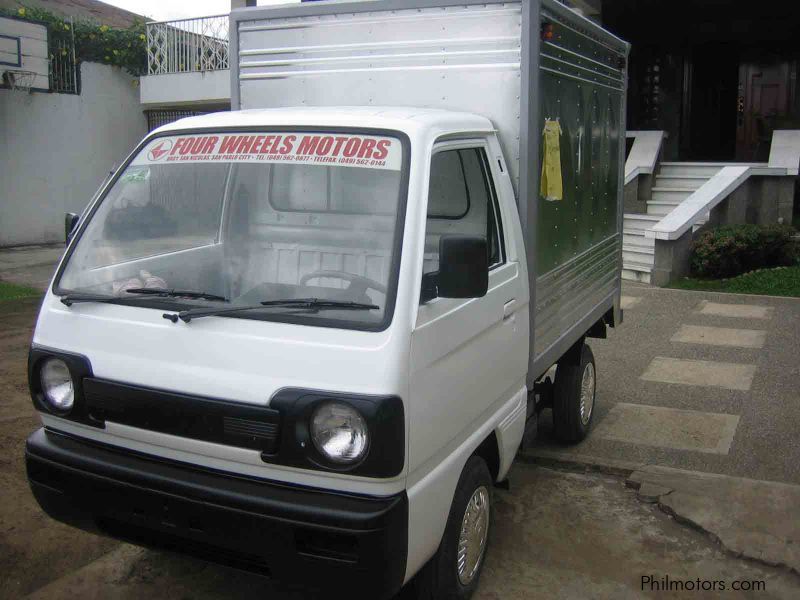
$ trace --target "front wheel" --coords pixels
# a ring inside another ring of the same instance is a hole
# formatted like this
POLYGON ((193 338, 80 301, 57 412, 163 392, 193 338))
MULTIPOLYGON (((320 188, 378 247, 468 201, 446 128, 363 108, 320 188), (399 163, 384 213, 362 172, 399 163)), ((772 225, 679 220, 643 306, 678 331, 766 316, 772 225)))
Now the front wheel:
POLYGON ((485 461, 477 456, 472 456, 465 465, 458 483, 441 544, 437 552, 415 579, 416 598, 427 600, 468 600, 476 590, 488 547, 488 538, 493 508, 492 479, 485 461))
POLYGON ((586 437, 590 429, 594 412, 596 389, 596 370, 594 357, 590 347, 583 343, 578 352, 571 352, 558 363, 555 379, 553 405, 553 419, 556 438, 564 442, 573 443, 581 441, 586 437))

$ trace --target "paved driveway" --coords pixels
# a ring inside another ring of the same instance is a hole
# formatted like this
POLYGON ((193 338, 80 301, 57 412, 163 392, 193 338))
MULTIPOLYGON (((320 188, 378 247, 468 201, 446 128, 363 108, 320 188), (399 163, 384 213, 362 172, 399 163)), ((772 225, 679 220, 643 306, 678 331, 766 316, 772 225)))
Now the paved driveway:
POLYGON ((668 290, 638 285, 624 285, 623 302, 626 307, 624 325, 610 332, 608 340, 590 340, 598 365, 598 387, 594 429, 589 438, 576 447, 562 447, 553 440, 549 411, 543 412, 537 449, 572 455, 585 455, 601 460, 624 460, 773 481, 800 484, 800 300, 668 290))

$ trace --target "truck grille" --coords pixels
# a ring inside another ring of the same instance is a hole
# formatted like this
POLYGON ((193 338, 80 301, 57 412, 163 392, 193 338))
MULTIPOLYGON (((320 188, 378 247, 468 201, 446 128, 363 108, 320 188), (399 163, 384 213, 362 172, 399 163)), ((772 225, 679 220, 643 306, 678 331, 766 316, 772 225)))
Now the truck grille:
POLYGON ((93 420, 102 423, 106 421, 183 437, 257 450, 267 455, 273 455, 277 452, 280 429, 280 412, 266 407, 150 389, 91 378, 85 378, 82 383, 87 412, 93 420))

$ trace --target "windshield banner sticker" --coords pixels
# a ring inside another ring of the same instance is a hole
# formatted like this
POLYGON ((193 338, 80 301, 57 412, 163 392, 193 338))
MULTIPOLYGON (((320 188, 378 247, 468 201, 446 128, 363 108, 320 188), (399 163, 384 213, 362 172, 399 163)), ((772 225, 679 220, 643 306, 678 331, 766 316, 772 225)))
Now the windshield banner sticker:
POLYGON ((132 165, 149 165, 190 162, 252 162, 304 164, 326 166, 343 166, 395 170, 400 170, 402 162, 402 148, 399 140, 389 137, 361 135, 298 133, 234 134, 206 134, 160 137, 150 142, 134 161, 132 165))

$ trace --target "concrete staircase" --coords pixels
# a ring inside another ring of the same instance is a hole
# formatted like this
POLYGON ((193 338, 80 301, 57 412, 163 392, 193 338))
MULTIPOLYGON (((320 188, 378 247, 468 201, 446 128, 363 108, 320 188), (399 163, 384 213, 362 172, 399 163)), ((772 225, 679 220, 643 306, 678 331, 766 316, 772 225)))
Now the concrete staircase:
MULTIPOLYGON (((644 232, 657 223, 725 166, 721 163, 693 163, 661 162, 655 177, 651 195, 646 204, 646 213, 625 213, 623 224, 623 270, 622 275, 624 279, 650 283, 650 275, 654 262, 654 240, 646 238, 644 232)), ((695 228, 701 226, 708 217, 695 223, 695 228)))

